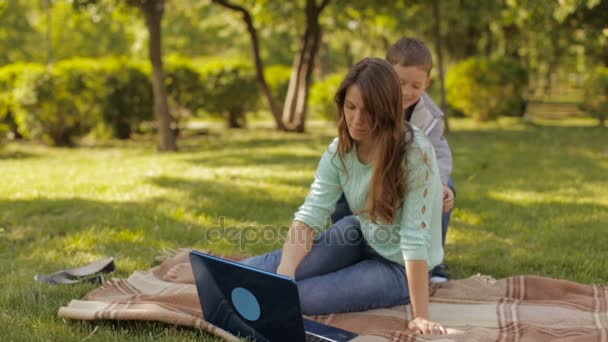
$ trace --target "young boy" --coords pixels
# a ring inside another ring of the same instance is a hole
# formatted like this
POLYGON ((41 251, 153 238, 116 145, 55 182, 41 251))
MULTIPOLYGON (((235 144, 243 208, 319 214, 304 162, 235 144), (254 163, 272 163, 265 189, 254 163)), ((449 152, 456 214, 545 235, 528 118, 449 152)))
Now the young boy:
MULTIPOLYGON (((438 165, 443 186, 443 199, 442 237, 444 245, 450 218, 454 205, 455 190, 453 180, 451 179, 452 163, 451 151, 447 141, 443 135, 443 127, 441 121, 444 114, 425 92, 430 83, 430 73, 432 66, 432 55, 427 46, 419 39, 404 37, 389 48, 385 59, 392 64, 400 79, 406 120, 423 131, 428 137, 435 149, 438 165)), ((438 278, 448 278, 445 268, 445 264, 439 266, 433 270, 432 275, 437 277, 435 281, 442 281, 438 278)))
MULTIPOLYGON (((443 127, 441 121, 444 114, 425 92, 430 83, 430 73, 432 66, 432 56, 430 51, 424 43, 418 39, 405 37, 401 39, 388 49, 386 57, 387 61, 392 64, 400 79, 406 120, 424 132, 434 146, 443 187, 443 195, 442 240, 444 245, 450 218, 454 205, 455 189, 451 178, 452 164, 451 151, 447 141, 443 135, 443 127)), ((332 216, 332 221, 336 222, 343 217, 351 214, 346 200, 342 197, 337 204, 336 210, 332 216)), ((447 266, 443 264, 436 267, 432 272, 432 281, 439 282, 447 280, 449 275, 446 271, 447 266)))

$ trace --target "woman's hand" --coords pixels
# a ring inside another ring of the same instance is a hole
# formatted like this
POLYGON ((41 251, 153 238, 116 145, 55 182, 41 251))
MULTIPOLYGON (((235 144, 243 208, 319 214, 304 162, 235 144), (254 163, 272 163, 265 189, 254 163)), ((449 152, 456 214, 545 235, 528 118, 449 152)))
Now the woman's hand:
POLYGON ((284 260, 281 260, 281 262, 278 267, 277 270, 277 274, 285 276, 292 278, 295 278, 296 267, 293 267, 295 266, 284 263, 284 260))
POLYGON ((408 323, 408 330, 425 335, 443 335, 447 334, 447 331, 441 324, 433 322, 421 317, 418 317, 408 323))
POLYGON ((294 220, 288 232, 283 248, 283 251, 280 263, 277 269, 277 273, 288 277, 295 278, 296 271, 299 265, 308 254, 312 247, 315 234, 314 230, 305 223, 294 220))

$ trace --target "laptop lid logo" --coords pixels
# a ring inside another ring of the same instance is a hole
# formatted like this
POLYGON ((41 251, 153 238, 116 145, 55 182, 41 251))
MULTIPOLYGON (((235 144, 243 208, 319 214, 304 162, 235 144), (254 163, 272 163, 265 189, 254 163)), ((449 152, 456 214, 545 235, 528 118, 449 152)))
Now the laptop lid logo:
POLYGON ((237 287, 232 290, 231 295, 231 300, 234 307, 239 314, 246 319, 250 321, 256 321, 260 318, 261 314, 260 304, 254 294, 248 290, 241 287, 237 287))

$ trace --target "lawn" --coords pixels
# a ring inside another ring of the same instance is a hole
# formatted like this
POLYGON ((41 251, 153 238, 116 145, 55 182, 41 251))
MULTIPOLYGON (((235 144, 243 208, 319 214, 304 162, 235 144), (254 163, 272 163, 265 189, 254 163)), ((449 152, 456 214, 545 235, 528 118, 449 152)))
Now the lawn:
MULTIPOLYGON (((333 126, 316 124, 304 135, 279 133, 265 127, 234 131, 212 128, 207 135, 191 135, 180 140, 181 151, 173 154, 155 153, 152 137, 142 137, 135 140, 73 149, 59 149, 24 143, 9 143, 0 152, 0 340, 31 341, 121 340, 148 341, 201 340, 202 332, 159 324, 115 322, 77 322, 60 320, 56 315, 59 307, 91 290, 93 285, 50 286, 33 282, 33 275, 83 264, 105 256, 115 256, 117 265, 116 277, 125 277, 135 270, 149 268, 159 262, 154 259, 165 250, 186 246, 212 250, 224 254, 255 254, 281 247, 281 234, 286 230, 294 211, 304 200, 319 157, 334 136, 333 126), (216 234, 218 226, 234 233, 240 229, 248 234, 216 234), (258 232, 272 232, 262 240, 258 232)), ((467 120, 453 120, 449 141, 454 154, 457 203, 448 237, 446 260, 454 277, 460 278, 479 273, 500 277, 518 274, 534 274, 568 279, 585 283, 608 283, 608 129, 595 127, 595 121, 522 123, 512 120, 477 125, 467 120)))

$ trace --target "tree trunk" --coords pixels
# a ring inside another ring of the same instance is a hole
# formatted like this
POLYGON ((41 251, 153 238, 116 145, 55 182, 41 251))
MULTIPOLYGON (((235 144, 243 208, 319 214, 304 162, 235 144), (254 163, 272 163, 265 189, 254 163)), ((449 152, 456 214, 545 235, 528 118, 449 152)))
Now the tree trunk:
POLYGON ((48 68, 52 62, 52 24, 52 7, 51 0, 45 0, 46 23, 46 65, 48 68))
POLYGON ((488 22, 485 27, 486 39, 485 54, 487 58, 490 58, 492 54, 493 46, 493 36, 490 23, 488 22))
POLYGON ((450 130, 447 110, 446 97, 445 83, 444 76, 444 65, 442 47, 441 24, 441 16, 439 0, 433 0, 434 25, 434 29, 436 49, 438 60, 438 67, 440 86, 440 93, 441 101, 440 105, 442 110, 444 114, 444 129, 447 134, 450 130))
POLYGON ((351 47, 349 42, 345 40, 343 43, 343 54, 345 55, 346 59, 346 66, 350 69, 354 64, 354 59, 351 53, 351 47))
POLYGON ((317 7, 316 0, 306 0, 306 27, 304 35, 301 41, 301 50, 294 59, 288 90, 283 109, 283 123, 287 131, 304 132, 308 106, 307 104, 315 58, 319 49, 322 34, 319 22, 319 16, 330 0, 323 0, 321 4, 317 7))
POLYGON ((276 128, 279 130, 284 130, 284 126, 281 120, 281 114, 279 106, 270 89, 264 75, 264 66, 260 54, 259 38, 258 37, 256 28, 254 27, 252 17, 249 12, 244 7, 235 5, 225 0, 212 0, 212 2, 242 14, 244 20, 252 42, 252 49, 256 70, 256 77, 257 83, 268 102, 269 107, 274 119, 276 128))
POLYGON ((227 118, 227 122, 228 128, 237 128, 237 129, 246 127, 246 119, 244 114, 243 109, 238 108, 230 108, 227 112, 228 117, 227 118))
POLYGON ((172 118, 169 111, 162 58, 162 46, 161 23, 162 17, 164 13, 164 0, 152 0, 150 1, 139 1, 138 6, 142 11, 146 20, 146 24, 149 34, 149 55, 153 69, 154 112, 158 123, 158 129, 160 136, 160 140, 159 151, 177 151, 176 137, 172 129, 172 118))

